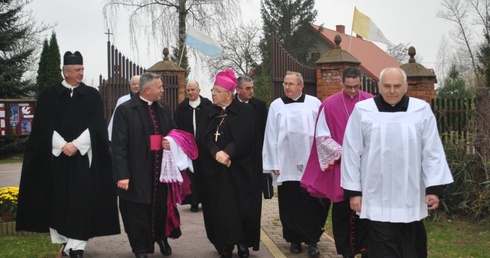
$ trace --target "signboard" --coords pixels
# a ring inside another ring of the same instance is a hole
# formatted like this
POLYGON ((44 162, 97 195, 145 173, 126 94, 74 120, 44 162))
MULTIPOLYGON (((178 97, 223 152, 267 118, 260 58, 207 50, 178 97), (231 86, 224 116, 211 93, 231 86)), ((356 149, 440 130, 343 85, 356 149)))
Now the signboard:
POLYGON ((34 115, 35 107, 35 100, 26 100, 18 99, 20 100, 10 99, 0 99, 0 136, 22 136, 29 135, 32 129, 32 124, 34 115))

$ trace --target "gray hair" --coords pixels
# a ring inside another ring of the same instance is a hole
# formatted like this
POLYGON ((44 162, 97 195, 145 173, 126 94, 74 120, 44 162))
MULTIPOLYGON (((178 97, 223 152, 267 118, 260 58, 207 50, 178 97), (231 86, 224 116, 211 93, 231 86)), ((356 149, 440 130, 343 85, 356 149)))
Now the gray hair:
POLYGON ((251 78, 247 76, 242 76, 238 77, 238 82, 237 86, 238 88, 242 88, 243 82, 251 82, 253 81, 252 78, 251 78))
POLYGON ((299 84, 303 84, 304 83, 303 78, 301 74, 302 73, 290 71, 288 71, 287 70, 286 75, 295 75, 297 78, 297 80, 299 84))
POLYGON ((407 76, 404 70, 398 67, 386 67, 381 71, 379 79, 379 83, 382 84, 383 82, 384 76, 387 71, 391 70, 395 70, 399 72, 402 76, 403 80, 402 82, 404 86, 407 82, 407 76))
POLYGON ((144 89, 150 87, 154 79, 159 79, 161 78, 159 74, 148 72, 143 74, 142 74, 140 78, 139 84, 140 90, 139 88, 140 93, 144 91, 144 89))

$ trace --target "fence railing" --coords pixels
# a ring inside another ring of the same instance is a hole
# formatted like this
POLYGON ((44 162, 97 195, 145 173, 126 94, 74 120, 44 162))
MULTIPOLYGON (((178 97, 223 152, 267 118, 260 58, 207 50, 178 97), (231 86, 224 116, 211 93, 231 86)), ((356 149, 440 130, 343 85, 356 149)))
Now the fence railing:
POLYGON ((471 136, 471 132, 474 132, 475 106, 475 98, 459 99, 436 99, 438 98, 432 100, 431 106, 437 121, 438 130, 443 141, 468 140, 471 136))

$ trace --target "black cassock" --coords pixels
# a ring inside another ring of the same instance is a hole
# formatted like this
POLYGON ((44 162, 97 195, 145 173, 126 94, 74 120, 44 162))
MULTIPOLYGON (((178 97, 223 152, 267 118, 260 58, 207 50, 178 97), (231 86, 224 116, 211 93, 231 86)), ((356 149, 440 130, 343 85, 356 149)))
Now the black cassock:
POLYGON ((97 90, 82 83, 73 91, 72 98, 68 89, 60 83, 45 89, 38 99, 31 134, 27 143, 22 169, 16 228, 20 230, 40 232, 48 232, 50 227, 56 229, 60 234, 72 239, 86 240, 95 236, 111 235, 120 233, 115 184, 112 178, 111 158, 109 152, 107 131, 103 113, 103 106, 100 94, 97 90), (87 128, 90 133, 92 156, 92 162, 90 168, 88 154, 82 156, 79 151, 74 157, 69 157, 61 153, 57 158, 52 153, 52 139, 54 130, 59 133, 68 143, 80 136, 87 128))
POLYGON ((233 100, 224 113, 221 107, 213 106, 206 107, 201 114, 198 121, 197 140, 199 151, 199 161, 201 168, 202 201, 204 220, 208 239, 214 244, 217 249, 241 243, 258 250, 260 241, 260 224, 262 199, 261 192, 262 172, 260 167, 261 151, 260 138, 255 124, 255 117, 252 106, 233 100), (215 155, 219 150, 223 150, 230 156, 231 164, 229 168, 215 161, 215 155))
MULTIPOLYGON (((209 99, 199 96, 201 102, 195 109, 189 105, 189 98, 185 98, 176 108, 174 118, 177 128, 185 131, 190 133, 194 135, 193 112, 195 112, 196 121, 200 112, 206 107, 212 105, 212 103, 209 99)), ((193 161, 194 173, 187 169, 186 172, 191 182, 191 189, 192 193, 184 198, 182 204, 186 204, 197 205, 201 202, 200 199, 200 193, 199 180, 200 168, 197 159, 193 161)))

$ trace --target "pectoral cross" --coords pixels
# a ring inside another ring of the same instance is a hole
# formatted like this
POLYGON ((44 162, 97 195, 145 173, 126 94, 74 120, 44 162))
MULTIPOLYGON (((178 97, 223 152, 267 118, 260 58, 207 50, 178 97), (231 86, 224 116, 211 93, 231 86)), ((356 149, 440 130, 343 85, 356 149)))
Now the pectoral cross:
POLYGON ((221 134, 219 132, 219 127, 218 127, 214 135, 215 135, 215 142, 217 142, 218 138, 221 134))
POLYGON ((215 135, 215 142, 217 142, 218 138, 221 134, 220 135, 219 130, 224 121, 224 120, 226 116, 226 114, 224 114, 220 116, 217 117, 222 118, 220 122, 217 127, 217 129, 214 135, 215 135))

